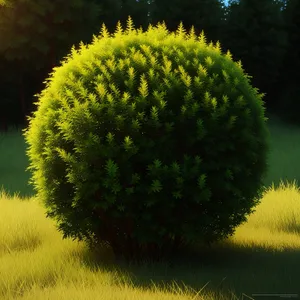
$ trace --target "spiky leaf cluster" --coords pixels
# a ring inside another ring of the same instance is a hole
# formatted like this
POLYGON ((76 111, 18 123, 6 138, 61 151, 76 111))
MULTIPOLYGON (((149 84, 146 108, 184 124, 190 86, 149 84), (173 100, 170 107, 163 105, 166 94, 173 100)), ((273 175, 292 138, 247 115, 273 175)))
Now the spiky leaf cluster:
POLYGON ((46 89, 40 94, 37 108, 25 133, 26 142, 30 145, 28 152, 33 172, 32 181, 38 194, 45 204, 49 216, 55 218, 64 237, 85 238, 109 242, 117 254, 136 255, 146 248, 153 254, 172 245, 176 247, 197 241, 215 241, 233 234, 235 227, 245 221, 247 216, 258 202, 261 194, 262 178, 266 169, 267 137, 262 99, 257 90, 250 86, 248 77, 244 74, 241 64, 232 61, 230 51, 225 55, 221 53, 219 44, 207 43, 204 34, 195 36, 193 29, 187 34, 181 23, 176 33, 169 33, 164 23, 149 27, 147 31, 135 30, 130 17, 125 31, 119 24, 114 34, 108 33, 104 25, 99 36, 95 36, 91 45, 82 45, 79 50, 73 49, 61 67, 56 68, 48 80, 46 89))

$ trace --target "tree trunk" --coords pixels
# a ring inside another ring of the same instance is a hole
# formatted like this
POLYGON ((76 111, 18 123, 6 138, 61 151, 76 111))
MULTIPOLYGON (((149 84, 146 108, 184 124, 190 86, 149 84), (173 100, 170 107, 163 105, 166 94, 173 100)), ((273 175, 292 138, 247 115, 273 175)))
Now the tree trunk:
POLYGON ((1 132, 7 132, 8 130, 7 121, 6 123, 6 118, 5 117, 1 117, 1 132))
MULTIPOLYGON (((20 95, 20 101, 22 112, 23 120, 26 120, 26 112, 25 97, 24 82, 23 77, 23 73, 21 70, 19 79, 20 95)), ((22 71, 22 68, 21 69, 22 71)))

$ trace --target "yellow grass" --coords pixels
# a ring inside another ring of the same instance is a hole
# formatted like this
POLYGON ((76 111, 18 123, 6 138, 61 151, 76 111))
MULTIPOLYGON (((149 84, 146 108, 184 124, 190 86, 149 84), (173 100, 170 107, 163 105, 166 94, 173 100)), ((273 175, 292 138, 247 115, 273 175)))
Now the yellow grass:
POLYGON ((281 250, 286 249, 300 249, 300 196, 299 189, 294 185, 290 183, 287 187, 282 184, 277 190, 271 189, 266 193, 261 203, 257 207, 255 213, 248 218, 248 222, 239 227, 231 240, 238 245, 254 245, 266 248, 281 250))
MULTIPOLYGON (((0 285, 0 299, 28 300, 41 299, 145 299, 153 300, 158 299, 164 300, 179 299, 216 299, 214 294, 205 294, 205 290, 200 295, 188 288, 184 291, 179 289, 161 289, 153 287, 148 289, 134 287, 130 281, 130 276, 119 272, 103 268, 93 269, 84 264, 83 258, 87 253, 87 249, 83 242, 75 242, 69 239, 63 241, 61 235, 56 229, 52 220, 45 218, 44 209, 34 196, 30 201, 19 200, 17 196, 9 199, 3 191, 0 195, 0 272, 1 276, 0 285)), ((234 247, 248 249, 254 246, 277 251, 300 249, 300 194, 298 189, 292 185, 286 187, 282 184, 278 190, 271 189, 267 191, 261 203, 254 214, 250 216, 249 221, 238 228, 235 235, 226 242, 233 250, 234 247)), ((100 260, 114 263, 114 258, 112 253, 108 248, 98 255, 100 260)))

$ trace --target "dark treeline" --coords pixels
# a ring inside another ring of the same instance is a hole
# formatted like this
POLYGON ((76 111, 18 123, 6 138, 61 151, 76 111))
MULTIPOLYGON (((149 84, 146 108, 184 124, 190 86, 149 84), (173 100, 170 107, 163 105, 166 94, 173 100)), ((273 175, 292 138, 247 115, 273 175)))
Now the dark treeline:
POLYGON ((32 103, 37 101, 33 96, 44 88, 43 82, 54 66, 59 65, 61 59, 68 54, 72 45, 78 45, 80 41, 87 43, 91 42, 93 34, 98 34, 103 22, 110 32, 114 32, 118 19, 124 27, 129 14, 132 18, 136 27, 142 26, 145 31, 150 23, 154 25, 164 20, 170 32, 176 30, 180 21, 188 31, 193 24, 198 35, 203 29, 208 41, 220 41, 224 52, 230 49, 234 60, 241 60, 246 71, 252 78, 252 84, 266 94, 264 99, 268 110, 283 113, 291 120, 297 120, 300 103, 300 4, 300 0, 231 0, 227 6, 222 0, 76 0, 69 1, 60 0, 1 0, 0 5, 0 87, 1 91, 0 102, 0 130, 6 130, 10 125, 26 126, 25 116, 30 114, 35 108, 32 103))

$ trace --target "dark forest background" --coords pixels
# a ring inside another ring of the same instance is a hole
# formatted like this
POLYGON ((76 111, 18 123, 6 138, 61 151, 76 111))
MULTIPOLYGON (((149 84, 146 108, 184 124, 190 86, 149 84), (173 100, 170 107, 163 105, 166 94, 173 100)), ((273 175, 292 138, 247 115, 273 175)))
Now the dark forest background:
POLYGON ((278 114, 293 122, 297 122, 300 109, 300 0, 234 0, 228 1, 214 0, 68 0, 0 0, 0 131, 7 131, 9 126, 27 126, 26 116, 31 115, 35 107, 32 103, 37 101, 33 95, 40 92, 45 87, 43 83, 54 66, 59 65, 62 58, 66 56, 73 45, 79 45, 80 41, 91 43, 93 34, 98 35, 103 22, 112 34, 119 19, 125 28, 128 15, 131 16, 136 28, 142 26, 145 31, 149 24, 154 25, 164 20, 170 32, 176 30, 181 20, 188 31, 193 24, 198 35, 203 29, 208 41, 220 41, 224 52, 230 49, 234 60, 241 60, 245 71, 252 77, 252 85, 264 93, 267 110, 278 114))

